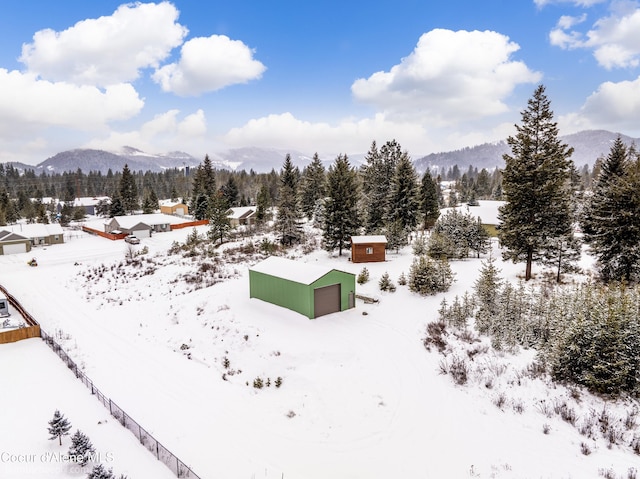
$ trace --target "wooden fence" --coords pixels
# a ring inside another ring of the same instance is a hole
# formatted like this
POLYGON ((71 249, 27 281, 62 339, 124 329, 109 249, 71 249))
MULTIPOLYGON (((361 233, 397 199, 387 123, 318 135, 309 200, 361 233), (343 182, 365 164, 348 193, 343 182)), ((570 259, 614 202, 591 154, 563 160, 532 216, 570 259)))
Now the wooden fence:
POLYGON ((41 331, 39 325, 32 316, 25 311, 17 300, 0 284, 0 290, 7 299, 13 309, 22 316, 27 326, 7 331, 0 332, 0 344, 10 343, 34 337, 41 337, 41 331))
POLYGON ((0 332, 0 344, 3 344, 15 342, 22 340, 41 336, 40 326, 29 326, 27 327, 22 327, 20 328, 2 332, 0 332))
POLYGON ((196 220, 185 223, 175 224, 170 225, 170 228, 172 231, 177 229, 181 229, 189 227, 193 227, 198 226, 207 225, 209 224, 209 220, 204 219, 206 220, 196 220))
POLYGON ((105 232, 92 228, 83 225, 82 230, 86 232, 91 234, 96 235, 112 240, 119 240, 125 238, 127 235, 127 233, 118 233, 120 234, 113 233, 109 233, 105 232))
POLYGON ((202 479, 192 469, 166 448, 136 421, 99 390, 95 385, 79 368, 52 336, 41 330, 40 325, 4 287, 0 284, 0 290, 17 313, 21 314, 28 326, 14 330, 0 333, 0 344, 12 342, 34 337, 40 337, 59 357, 83 384, 88 387, 93 395, 109 410, 110 414, 120 422, 122 426, 128 429, 144 447, 163 463, 180 479, 202 479))

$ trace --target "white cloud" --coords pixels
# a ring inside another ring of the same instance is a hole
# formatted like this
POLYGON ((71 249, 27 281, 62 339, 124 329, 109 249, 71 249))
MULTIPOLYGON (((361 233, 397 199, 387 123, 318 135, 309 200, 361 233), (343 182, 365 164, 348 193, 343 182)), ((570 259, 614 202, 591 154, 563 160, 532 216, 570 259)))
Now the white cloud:
POLYGON ((93 139, 85 143, 84 147, 116 151, 125 146, 132 146, 147 152, 165 152, 177 150, 202 150, 204 146, 205 135, 207 131, 205 113, 201 109, 179 120, 180 110, 173 109, 156 116, 142 125, 139 129, 121 132, 113 131, 106 137, 93 139))
POLYGON ((228 147, 235 147, 251 145, 283 149, 292 149, 308 153, 335 154, 342 153, 353 154, 366 152, 374 139, 380 144, 394 138, 415 158, 434 151, 444 151, 506 138, 506 128, 513 128, 512 124, 500 126, 496 129, 488 131, 460 127, 440 129, 426 129, 423 125, 413 122, 393 121, 380 112, 371 118, 357 119, 345 119, 333 125, 326 123, 314 123, 301 120, 287 112, 251 120, 241 127, 232 129, 219 139, 228 147))
POLYGON ((532 71, 522 62, 511 60, 511 55, 520 48, 505 36, 491 31, 454 31, 438 29, 422 35, 414 51, 387 72, 376 72, 366 79, 357 79, 352 86, 352 93, 357 100, 374 105, 385 112, 388 117, 396 120, 417 119, 432 125, 445 126, 464 120, 473 119, 499 114, 509 110, 504 101, 518 84, 538 82, 542 75, 532 71))
POLYGON ((53 81, 65 81, 85 85, 107 86, 111 84, 132 81, 138 77, 140 69, 158 66, 170 53, 172 49, 180 45, 187 33, 187 29, 176 22, 179 12, 169 1, 157 4, 147 4, 135 3, 122 5, 110 16, 84 20, 61 32, 57 32, 49 29, 39 31, 34 35, 32 43, 23 45, 21 60, 31 72, 53 81))
POLYGON ((253 58, 253 51, 242 42, 237 40, 233 40, 223 35, 213 35, 207 38, 201 37, 187 41, 182 47, 180 61, 167 65, 157 70, 153 76, 154 81, 160 84, 164 91, 173 92, 182 96, 191 96, 220 89, 231 84, 245 83, 251 80, 260 78, 266 67, 260 62, 253 58))
POLYGON ((607 69, 618 68, 637 67, 640 63, 640 9, 636 6, 629 8, 629 4, 624 8, 619 4, 614 4, 615 9, 611 14, 596 21, 591 29, 585 33, 571 29, 580 22, 571 23, 566 17, 562 17, 555 28, 550 32, 550 39, 552 44, 565 49, 587 48, 594 50, 594 56, 599 64, 607 69))
POLYGON ((103 90, 90 86, 82 86, 61 82, 55 83, 38 79, 35 75, 0 69, 0 124, 3 128, 3 137, 12 131, 17 135, 22 129, 44 128, 50 126, 59 126, 86 130, 100 128, 111 121, 128 119, 139 113, 144 103, 130 84, 118 84, 110 86, 103 90))
POLYGON ((633 81, 609 82, 602 83, 597 90, 589 96, 578 112, 561 117, 558 122, 567 130, 576 131, 583 129, 607 129, 615 131, 624 131, 630 134, 640 134, 640 128, 640 77, 633 81))
POLYGON ((571 4, 577 6, 585 7, 589 7, 597 4, 602 3, 609 0, 534 0, 535 5, 540 8, 553 4, 571 4))

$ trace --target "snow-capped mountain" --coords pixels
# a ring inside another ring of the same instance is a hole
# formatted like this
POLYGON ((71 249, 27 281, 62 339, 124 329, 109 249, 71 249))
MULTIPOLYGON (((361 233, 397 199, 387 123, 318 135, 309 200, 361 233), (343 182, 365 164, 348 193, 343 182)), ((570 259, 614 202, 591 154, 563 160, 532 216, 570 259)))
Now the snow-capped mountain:
MULTIPOLYGON (((490 169, 504 167, 503 155, 511 152, 509 145, 504 141, 483 144, 448 152, 434 153, 414 160, 415 167, 420 173, 428 169, 436 169, 449 168, 457 165, 463 173, 470 165, 478 169, 485 168, 490 169)), ((592 166, 597 159, 607 155, 614 140, 619 136, 626 145, 640 144, 640 139, 604 130, 586 130, 573 134, 561 136, 560 140, 575 149, 571 158, 578 168, 586 164, 592 166)))
MULTIPOLYGON (((160 171, 173 168, 196 167, 204 160, 184 152, 177 151, 161 154, 152 154, 130 147, 123 147, 119 152, 90 149, 75 149, 58 153, 35 166, 13 163, 14 167, 20 170, 33 169, 38 173, 43 171, 60 173, 66 171, 75 171, 79 168, 84 172, 99 171, 105 174, 109 169, 120 172, 126 163, 132 171, 160 171)), ((291 156, 293 164, 302 170, 313 159, 313 153, 282 149, 255 147, 242 147, 208 154, 215 169, 255 171, 257 173, 265 173, 273 170, 280 171, 287 153, 291 156)), ((421 173, 427 169, 436 170, 447 169, 457 165, 462 172, 470 166, 490 169, 504 167, 503 155, 511 151, 506 140, 483 144, 447 152, 432 153, 425 156, 412 155, 416 169, 421 173)), ((572 158, 578 168, 586 164, 592 166, 597 159, 607 155, 613 142, 619 134, 603 130, 589 130, 559 137, 562 141, 575 149, 572 158)), ((348 155, 351 164, 357 168, 364 162, 365 153, 348 155)), ((625 144, 640 144, 640 139, 624 135, 620 135, 625 144)), ((327 168, 335 159, 336 155, 320 157, 327 168)))

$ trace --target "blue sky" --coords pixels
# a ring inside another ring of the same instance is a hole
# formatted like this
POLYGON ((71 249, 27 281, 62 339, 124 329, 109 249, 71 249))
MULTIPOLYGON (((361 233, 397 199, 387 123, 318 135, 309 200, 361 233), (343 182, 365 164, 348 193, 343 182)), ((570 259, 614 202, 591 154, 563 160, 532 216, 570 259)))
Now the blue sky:
POLYGON ((19 161, 35 164, 60 151, 76 148, 99 148, 116 151, 126 144, 154 154, 180 149, 197 157, 243 146, 270 147, 326 156, 367 152, 372 141, 397 140, 413 157, 503 139, 510 135, 537 84, 544 83, 562 133, 601 128, 640 137, 640 3, 635 1, 584 0, 472 1, 427 2, 423 0, 302 2, 298 0, 177 1, 145 3, 28 0, 3 4, 0 22, 0 161, 19 161))

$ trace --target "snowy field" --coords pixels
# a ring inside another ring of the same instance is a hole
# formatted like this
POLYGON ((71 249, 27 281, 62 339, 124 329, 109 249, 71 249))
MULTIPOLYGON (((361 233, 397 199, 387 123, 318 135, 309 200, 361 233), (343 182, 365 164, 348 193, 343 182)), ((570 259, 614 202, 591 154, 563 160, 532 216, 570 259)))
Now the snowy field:
MULTIPOLYGON (((191 279, 199 263, 166 252, 174 241, 183 242, 191 230, 155 234, 136 248, 149 247, 138 267, 125 264, 126 244, 75 232, 65 244, 35 249, 29 254, 0 256, 0 283, 16 296, 49 334, 55 334, 70 355, 99 388, 204 479, 267 478, 301 479, 464 478, 598 478, 608 473, 617 478, 628 479, 631 468, 639 468, 640 458, 625 444, 608 447, 605 439, 588 439, 557 415, 549 414, 550 405, 570 399, 583 414, 604 409, 606 403, 581 391, 576 403, 576 391, 522 375, 535 356, 532 350, 513 356, 488 352, 475 358, 479 372, 464 386, 456 386, 449 376, 440 374, 441 354, 427 351, 422 344, 427 323, 435 320, 444 294, 422 298, 400 285, 395 293, 379 293, 377 281, 386 270, 396 284, 401 273, 408 274, 412 258, 411 248, 388 254, 385 263, 367 264, 372 279, 356 291, 380 299, 375 305, 358 301, 355 309, 312 320, 293 312, 249 297, 247 262, 228 263, 217 272, 221 282, 201 289, 191 279), (37 269, 25 265, 30 256, 38 257, 37 269), (266 384, 261 390, 252 386, 258 377, 266 384), (491 389, 485 386, 487 374, 493 374, 491 389), (581 453, 582 443, 588 443, 590 455, 581 453)), ((47 439, 46 425, 57 408, 93 440, 96 450, 111 453, 113 471, 133 479, 173 477, 168 469, 137 443, 133 435, 119 425, 44 343, 34 339, 0 347, 0 368, 4 374, 0 398, 0 451, 0 478, 76 478, 82 473, 68 465, 45 463, 26 464, 11 460, 14 454, 40 454, 50 451, 67 452, 69 437, 61 447, 47 439)), ((446 296, 450 300, 471 290, 482 260, 472 259, 450 263, 457 279, 446 296)), ((358 273, 363 266, 318 250, 308 255, 296 252, 298 260, 358 273)), ((516 282, 524 267, 498 262, 503 276, 516 282)), ((621 421, 633 404, 606 404, 611 417, 621 421)))

